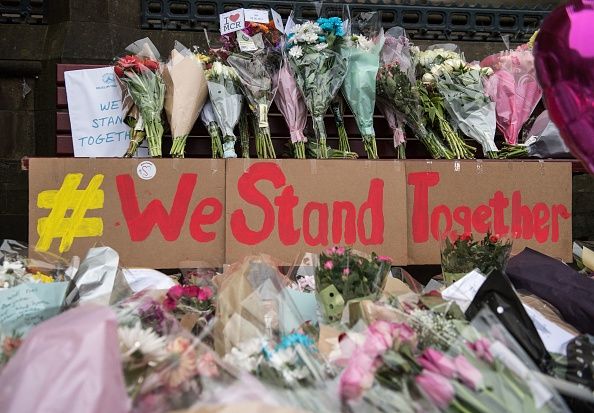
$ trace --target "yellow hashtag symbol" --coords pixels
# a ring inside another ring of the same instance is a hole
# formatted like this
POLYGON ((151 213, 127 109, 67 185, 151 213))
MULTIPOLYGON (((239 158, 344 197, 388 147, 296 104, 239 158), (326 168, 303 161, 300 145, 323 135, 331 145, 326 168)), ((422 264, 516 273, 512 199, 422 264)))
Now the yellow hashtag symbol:
POLYGON ((104 200, 104 191, 99 189, 104 179, 104 175, 98 174, 93 177, 85 190, 78 189, 84 174, 69 174, 65 177, 60 190, 47 190, 38 194, 37 207, 51 210, 47 217, 40 218, 37 223, 37 231, 39 239, 36 245, 36 251, 48 251, 54 238, 62 238, 58 252, 62 253, 69 250, 75 237, 90 237, 101 236, 103 232, 103 220, 99 218, 85 218, 87 210, 103 208, 104 200), (71 215, 67 217, 68 210, 71 210, 71 215))

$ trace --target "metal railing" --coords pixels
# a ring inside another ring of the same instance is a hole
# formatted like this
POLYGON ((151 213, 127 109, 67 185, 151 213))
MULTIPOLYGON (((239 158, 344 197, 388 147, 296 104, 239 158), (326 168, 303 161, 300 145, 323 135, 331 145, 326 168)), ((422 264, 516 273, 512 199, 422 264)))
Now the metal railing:
POLYGON ((49 0, 0 0, 0 23, 9 24, 17 24, 21 23, 28 24, 46 24, 47 9, 49 6, 49 0))
MULTIPOLYGON (((323 10, 339 7, 344 4, 348 4, 352 14, 364 11, 379 11, 385 27, 401 26, 405 28, 412 39, 430 40, 475 41, 501 41, 501 36, 509 35, 512 42, 526 42, 553 8, 549 3, 532 8, 523 8, 516 6, 499 7, 438 4, 440 5, 398 4, 385 0, 345 0, 333 2, 329 1, 323 2, 323 10)), ((308 18, 315 19, 317 15, 315 6, 312 1, 304 0, 292 1, 276 0, 242 0, 230 2, 219 0, 141 0, 141 27, 145 29, 174 30, 200 30, 207 29, 215 32, 218 28, 218 14, 241 7, 264 8, 272 7, 286 19, 293 10, 297 18, 308 18)))

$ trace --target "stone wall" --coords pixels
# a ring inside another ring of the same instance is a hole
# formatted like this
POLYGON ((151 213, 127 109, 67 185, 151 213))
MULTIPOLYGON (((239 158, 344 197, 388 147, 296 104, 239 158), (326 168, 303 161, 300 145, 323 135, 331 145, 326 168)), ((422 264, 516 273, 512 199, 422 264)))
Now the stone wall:
MULTIPOLYGON (((21 158, 25 156, 50 156, 55 155, 56 63, 108 63, 129 44, 138 39, 149 36, 163 55, 170 50, 176 39, 186 45, 205 45, 205 38, 203 32, 148 31, 140 29, 140 0, 50 0, 46 25, 0 24, 0 135, 3 143, 0 147, 0 238, 9 237, 23 240, 27 239, 27 174, 21 170, 21 158)), ((590 177, 580 175, 574 179, 574 208, 575 236, 583 239, 594 238, 594 221, 591 217, 594 210, 594 183, 590 177)), ((465 42, 460 44, 469 60, 477 59, 503 49, 503 45, 498 43, 465 42)), ((517 6, 516 0, 493 0, 492 5, 517 6)), ((525 0, 522 5, 527 6, 540 4, 540 0, 525 0)), ((456 1, 447 1, 442 3, 461 3, 456 1)), ((549 1, 555 5, 561 1, 549 1)), ((427 42, 418 42, 422 47, 427 42)))

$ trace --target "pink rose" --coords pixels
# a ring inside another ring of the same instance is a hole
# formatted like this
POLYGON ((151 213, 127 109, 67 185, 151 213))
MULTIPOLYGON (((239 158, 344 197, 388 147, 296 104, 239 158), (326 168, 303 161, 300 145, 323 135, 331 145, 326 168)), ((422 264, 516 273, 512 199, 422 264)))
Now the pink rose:
POLYGON ((426 349, 418 360, 419 363, 424 369, 443 376, 447 378, 454 378, 456 374, 456 367, 451 359, 450 359, 444 354, 439 351, 432 348, 426 349))
POLYGON ((478 358, 490 364, 494 363, 494 359, 490 351, 490 343, 486 338, 481 338, 472 343, 467 343, 468 347, 472 350, 477 357, 478 358))
POLYGON ((379 355, 383 353, 393 345, 393 332, 395 329, 395 324, 382 320, 373 322, 369 327, 366 340, 363 347, 364 351, 373 356, 379 355))
POLYGON ((213 293, 211 289, 208 287, 206 286, 201 288, 198 294, 198 299, 202 301, 206 301, 210 299, 213 295, 213 293))
POLYGON ((324 264, 324 268, 328 270, 332 270, 334 266, 333 262, 330 260, 329 260, 324 264))
POLYGON ((451 403, 454 397, 454 386, 445 377, 427 370, 424 370, 422 373, 415 377, 415 381, 417 385, 429 400, 439 408, 445 410, 451 403))
POLYGON ((404 323, 399 323, 395 325, 394 338, 395 342, 399 345, 413 345, 416 341, 417 338, 416 333, 408 324, 404 323))
POLYGON ((464 356, 461 355, 454 358, 453 361, 456 368, 458 379, 463 383, 472 390, 476 390, 481 387, 483 379, 481 372, 467 360, 464 356))
POLYGON ((163 308, 167 311, 174 311, 177 306, 177 301, 173 299, 169 296, 167 296, 163 302, 163 308))
POLYGON ((350 400, 359 398, 365 389, 369 388, 373 385, 374 377, 374 359, 362 352, 357 352, 350 360, 348 365, 340 377, 340 392, 343 397, 350 400))
POLYGON ((379 256, 378 255, 377 260, 381 262, 391 263, 392 261, 392 259, 390 257, 386 256, 379 256))
POLYGON ((182 296, 184 292, 184 290, 183 286, 179 285, 175 285, 168 290, 167 295, 167 296, 172 298, 174 300, 179 300, 182 296))
POLYGON ((344 255, 345 251, 345 248, 343 247, 336 247, 335 253, 338 255, 344 255))

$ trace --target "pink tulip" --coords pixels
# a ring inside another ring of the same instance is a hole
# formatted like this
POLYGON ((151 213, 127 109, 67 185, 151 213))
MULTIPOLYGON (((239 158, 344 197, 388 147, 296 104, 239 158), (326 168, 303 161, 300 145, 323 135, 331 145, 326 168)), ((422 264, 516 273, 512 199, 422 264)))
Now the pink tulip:
POLYGON ((427 370, 424 370, 422 373, 415 377, 415 381, 417 385, 431 402, 440 409, 445 409, 449 406, 453 399, 455 394, 453 385, 445 377, 427 370))
POLYGON ((435 349, 430 348, 425 350, 421 356, 418 360, 419 363, 424 369, 443 376, 447 378, 454 378, 456 374, 456 367, 451 359, 449 359, 446 355, 435 349))
POLYGON ((490 343, 486 338, 482 338, 475 341, 476 342, 471 342, 467 343, 468 346, 474 353, 478 358, 490 364, 494 362, 493 356, 490 351, 490 343))
POLYGON ((363 349, 366 353, 375 356, 379 355, 391 347, 393 343, 393 333, 395 324, 381 320, 373 322, 369 327, 366 340, 364 344, 363 349))
POLYGON ((464 356, 461 355, 454 358, 453 361, 457 372, 457 376, 459 380, 472 390, 476 390, 481 387, 483 378, 481 372, 468 361, 464 356))
POLYGON ((395 325, 395 330, 393 334, 395 343, 399 346, 402 345, 413 345, 416 341, 417 337, 415 332, 408 324, 404 323, 399 323, 395 325))
POLYGON ((359 398, 365 389, 369 389, 373 384, 374 378, 374 358, 362 352, 357 352, 350 360, 348 365, 340 377, 340 390, 342 397, 350 400, 359 398))

